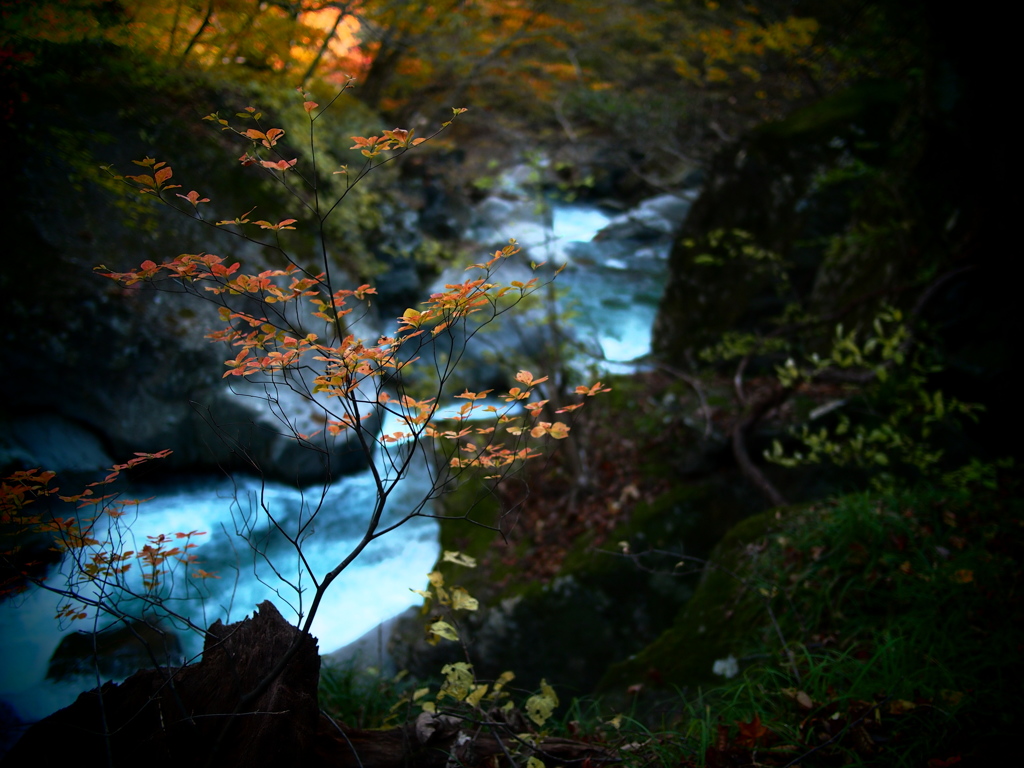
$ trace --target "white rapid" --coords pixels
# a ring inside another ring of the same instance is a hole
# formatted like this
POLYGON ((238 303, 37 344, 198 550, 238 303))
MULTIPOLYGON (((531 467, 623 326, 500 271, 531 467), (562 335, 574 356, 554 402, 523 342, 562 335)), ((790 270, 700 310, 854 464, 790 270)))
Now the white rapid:
MULTIPOLYGON (((506 196, 489 198, 478 208, 478 221, 471 234, 483 246, 495 248, 516 236, 529 259, 567 264, 556 285, 568 290, 560 308, 576 312, 571 328, 579 341, 594 350, 594 357, 582 365, 606 371, 635 371, 634 361, 650 352, 650 330, 663 288, 672 233, 685 216, 691 197, 661 196, 617 217, 593 205, 555 203, 538 206, 529 198, 510 203, 506 196)), ((199 625, 243 619, 261 600, 270 599, 292 621, 308 607, 308 591, 301 607, 295 591, 281 582, 233 533, 242 520, 251 519, 262 550, 273 558, 283 574, 295 578, 297 563, 295 552, 273 533, 260 505, 265 504, 284 525, 297 526, 318 502, 323 506, 302 552, 313 572, 322 575, 340 561, 361 536, 377 490, 369 471, 340 478, 320 496, 320 489, 302 490, 245 477, 219 479, 195 478, 143 493, 155 497, 141 506, 132 530, 139 543, 147 536, 178 531, 205 531, 195 552, 205 570, 218 572, 219 580, 206 580, 210 592, 203 601, 194 592, 176 607, 199 625)), ((420 600, 409 588, 420 588, 438 555, 436 522, 421 517, 372 543, 334 585, 311 627, 323 654, 338 649, 420 600)), ((0 702, 6 701, 23 721, 32 721, 70 703, 78 693, 97 684, 94 676, 56 682, 45 679, 49 659, 66 632, 91 628, 90 621, 61 629, 53 618, 60 598, 39 589, 0 604, 0 637, 5 657, 0 669, 0 702)), ((422 465, 400 484, 388 503, 389 517, 396 520, 421 500, 430 483, 422 465)), ((186 655, 197 653, 202 641, 196 636, 183 636, 186 655)), ((386 465, 386 457, 378 453, 378 466, 386 465)))
MULTIPOLYGON (((200 582, 207 594, 201 596, 193 580, 188 591, 176 590, 173 609, 203 627, 216 620, 235 621, 245 618, 260 601, 271 599, 286 618, 297 622, 299 611, 308 611, 311 588, 309 576, 297 577, 302 572, 295 549, 274 532, 263 506, 288 530, 296 530, 318 503, 322 507, 301 550, 310 571, 322 577, 359 542, 376 499, 376 488, 369 470, 337 480, 324 492, 318 488, 304 490, 248 477, 215 480, 203 478, 182 481, 175 487, 133 489, 133 494, 154 498, 141 505, 130 526, 133 540, 124 545, 137 550, 147 537, 174 532, 203 531, 207 534, 193 538, 200 567, 221 577, 200 582), (295 590, 277 578, 263 559, 234 534, 247 520, 252 521, 251 537, 285 577, 306 590, 303 604, 295 590)), ((438 555, 436 521, 417 517, 395 531, 372 542, 334 584, 313 623, 311 632, 318 638, 321 652, 330 652, 350 642, 420 600, 409 588, 421 588, 438 555)), ((46 591, 36 589, 0 604, 0 636, 4 650, 4 663, 0 667, 0 699, 8 702, 23 720, 34 720, 70 703, 78 693, 97 684, 94 676, 55 681, 45 679, 49 660, 65 633, 93 628, 92 621, 79 621, 62 629, 54 618, 60 598, 46 591)), ((419 502, 429 481, 416 467, 389 498, 385 520, 396 521, 419 502)), ((197 634, 181 633, 185 656, 199 653, 202 640, 197 634)))

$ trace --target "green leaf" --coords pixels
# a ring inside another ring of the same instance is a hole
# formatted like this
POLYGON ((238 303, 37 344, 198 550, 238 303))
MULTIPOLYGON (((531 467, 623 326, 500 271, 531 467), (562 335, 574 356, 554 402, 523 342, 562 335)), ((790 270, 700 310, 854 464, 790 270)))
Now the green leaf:
POLYGON ((723 263, 721 259, 715 257, 709 254, 701 254, 694 257, 694 263, 702 265, 720 265, 723 263))

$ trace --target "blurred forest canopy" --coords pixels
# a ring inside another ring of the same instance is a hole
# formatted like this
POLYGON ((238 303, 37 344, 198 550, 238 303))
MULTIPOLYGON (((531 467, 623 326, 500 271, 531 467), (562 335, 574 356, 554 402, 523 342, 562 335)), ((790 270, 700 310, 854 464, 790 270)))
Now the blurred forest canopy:
POLYGON ((645 0, 298 0, 47 0, 41 2, 1 2, 0 63, 8 83, 2 109, 9 118, 25 96, 24 80, 33 77, 53 46, 84 45, 97 55, 126 54, 135 64, 126 77, 146 78, 201 74, 206 82, 247 86, 258 83, 335 89, 354 78, 359 99, 390 120, 412 126, 451 105, 476 108, 476 128, 494 134, 530 127, 530 142, 552 136, 576 142, 596 135, 611 140, 612 148, 656 168, 659 156, 700 162, 711 146, 863 77, 900 77, 919 64, 923 25, 917 4, 772 0, 764 3, 645 0))
MULTIPOLYGON (((535 148, 563 153, 570 184, 596 172, 630 176, 634 183, 605 185, 601 194, 619 201, 677 187, 697 167, 721 187, 734 167, 733 190, 710 190, 687 226, 750 231, 781 257, 797 259, 796 288, 819 284, 809 308, 818 311, 848 297, 815 274, 826 255, 849 271, 890 292, 951 268, 1003 258, 1001 224, 1013 207, 1012 198, 996 191, 998 168, 1008 140, 992 131, 999 102, 982 91, 1004 47, 980 17, 959 18, 921 0, 772 0, 756 3, 701 0, 264 0, 0 0, 0 106, 7 140, 34 148, 0 160, 6 176, 25 176, 48 193, 56 188, 29 157, 74 157, 76 192, 97 181, 94 168, 112 159, 103 142, 128 152, 124 125, 146 125, 131 135, 139 153, 193 153, 197 169, 205 164, 192 119, 230 101, 241 107, 251 99, 283 113, 290 89, 301 86, 323 102, 351 81, 356 101, 323 144, 341 149, 351 136, 380 121, 417 129, 454 106, 471 108, 454 131, 430 146, 432 182, 450 191, 478 180, 486 162, 514 164, 535 148), (973 45, 983 39, 992 43, 987 60, 972 55, 973 45), (453 147, 476 162, 448 162, 443 149, 453 147), (820 211, 805 210, 817 195, 820 211)), ((726 331, 750 302, 727 299, 692 319, 680 316, 695 294, 683 278, 693 272, 677 247, 666 305, 673 304, 654 344, 673 365, 684 358, 695 324, 711 335, 726 331)), ((370 259, 352 257, 399 216, 384 214, 388 192, 371 190, 347 207, 352 213, 330 234, 355 270, 367 273, 370 259)), ((960 348, 977 348, 974 331, 961 333, 960 348)), ((404 194, 413 186, 408 173, 390 187, 404 194)))
MULTIPOLYGON (((863 290, 814 277, 827 255, 840 265, 825 277, 852 274, 891 294, 969 262, 995 264, 1004 254, 1001 225, 1015 206, 995 183, 1008 139, 992 131, 999 102, 982 91, 1004 46, 979 17, 959 18, 923 1, 783 0, 756 3, 685 0, 452 0, 432 3, 416 0, 46 0, 39 2, 0 1, 0 128, 10 145, 30 147, 0 159, 5 177, 27 180, 11 210, 26 251, 43 258, 39 242, 61 230, 50 222, 22 235, 24 208, 42 222, 61 206, 90 224, 65 227, 86 270, 96 262, 92 242, 120 252, 115 236, 135 244, 134 233, 106 228, 108 213, 70 211, 74 205, 99 198, 97 166, 127 152, 183 156, 180 170, 220 178, 209 161, 223 150, 195 119, 213 108, 257 103, 286 115, 292 87, 301 86, 323 103, 350 81, 357 86, 320 148, 344 149, 350 135, 376 130, 384 123, 419 129, 453 106, 471 108, 453 131, 429 146, 420 172, 405 168, 350 199, 330 236, 350 271, 371 280, 394 263, 379 245, 407 209, 423 212, 446 192, 463 194, 495 166, 516 164, 535 148, 551 153, 571 184, 601 173, 618 178, 594 194, 624 204, 677 186, 695 169, 704 169, 709 193, 691 215, 690 229, 742 229, 797 266, 790 279, 818 312, 863 290), (988 59, 972 56, 973 43, 992 41, 988 59)), ((678 247, 655 345, 665 360, 679 366, 699 332, 715 335, 743 322, 730 314, 762 306, 755 301, 696 302, 685 249, 678 247)), ((248 187, 221 191, 219 199, 272 205, 272 190, 256 201, 248 187)), ((956 335, 960 350, 981 349, 973 326, 956 335)), ((986 303, 986 342, 1006 322, 986 303)), ((23 311, 17 322, 65 324, 23 311)), ((46 295, 19 305, 35 309, 58 300, 46 295)), ((995 388, 1005 408, 1012 398, 1005 382, 995 388)), ((68 277, 67 297, 79 296, 80 280, 68 277)), ((971 367, 991 371, 998 366, 969 359, 971 367)), ((432 236, 420 215, 410 226, 432 236)), ((445 253, 448 246, 429 241, 427 250, 445 253)), ((460 237, 452 225, 436 237, 460 237)))

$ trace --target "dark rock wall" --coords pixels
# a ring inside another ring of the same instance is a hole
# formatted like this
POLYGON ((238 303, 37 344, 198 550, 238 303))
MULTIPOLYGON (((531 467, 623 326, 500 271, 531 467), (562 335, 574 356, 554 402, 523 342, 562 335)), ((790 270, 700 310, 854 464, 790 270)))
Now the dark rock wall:
MULTIPOLYGON (((170 161, 181 193, 194 188, 214 202, 200 207, 207 222, 234 218, 257 205, 252 219, 298 216, 297 231, 285 233, 282 243, 299 262, 321 268, 320 229, 301 204, 255 167, 238 167, 239 142, 199 118, 220 107, 226 116, 251 100, 268 110, 265 121, 287 127, 289 148, 307 162, 301 107, 277 96, 236 93, 199 82, 152 79, 139 67, 127 78, 122 71, 135 65, 126 51, 69 45, 40 49, 24 97, 3 133, 14 147, 2 161, 4 175, 18 193, 7 202, 5 244, 0 257, 0 317, 5 353, 0 388, 0 471, 46 464, 56 470, 99 470, 140 451, 174 450, 159 471, 260 471, 273 478, 303 484, 362 468, 366 458, 342 439, 326 441, 310 452, 279 436, 282 425, 254 400, 232 396, 228 383, 257 398, 267 394, 236 379, 223 380, 224 360, 237 351, 208 343, 204 334, 220 326, 214 306, 190 296, 138 286, 125 290, 93 272, 97 264, 124 271, 150 259, 159 263, 178 254, 207 252, 242 261, 248 271, 284 266, 278 249, 259 246, 155 205, 138 207, 134 196, 99 168, 108 163, 124 175, 138 170, 130 161, 147 156, 170 161), (82 442, 84 432, 99 448, 73 451, 54 466, 55 442, 82 442), (61 438, 38 439, 62 423, 68 425, 61 438)), ((354 189, 323 229, 330 261, 346 282, 383 282, 381 318, 370 317, 370 325, 400 313, 428 273, 406 255, 418 246, 417 222, 438 217, 437 191, 405 185, 406 200, 391 194, 397 176, 388 166, 354 189), (413 199, 430 191, 430 206, 413 199)), ((318 136, 318 161, 324 169, 345 159, 350 134, 379 129, 377 117, 351 99, 341 101, 318 136)), ((325 171, 321 195, 335 195, 340 178, 325 171)))

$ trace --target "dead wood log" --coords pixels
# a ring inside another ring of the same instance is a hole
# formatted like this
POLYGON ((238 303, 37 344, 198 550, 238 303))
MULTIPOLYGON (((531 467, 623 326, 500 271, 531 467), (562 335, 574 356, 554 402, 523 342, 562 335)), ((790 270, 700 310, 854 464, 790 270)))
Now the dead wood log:
POLYGON ((227 626, 218 621, 208 631, 201 662, 183 667, 141 670, 120 684, 111 683, 80 695, 75 702, 32 726, 3 761, 4 768, 36 768, 40 765, 62 765, 87 758, 91 763, 119 768, 143 764, 150 768, 179 768, 183 765, 228 768, 440 768, 450 765, 511 768, 513 754, 518 765, 534 754, 550 765, 591 759, 592 764, 612 762, 612 754, 583 742, 549 738, 530 746, 516 736, 527 728, 522 718, 511 724, 498 717, 477 721, 449 715, 421 714, 415 721, 390 730, 364 731, 340 725, 319 711, 317 699, 320 662, 316 640, 285 621, 271 603, 263 602, 253 617, 227 626), (296 642, 300 646, 280 674, 268 684, 266 677, 296 642), (239 701, 253 699, 240 710, 239 701))
POLYGON ((319 718, 317 699, 319 661, 316 640, 289 625, 270 602, 263 602, 253 617, 225 627, 219 620, 207 631, 202 662, 182 667, 141 670, 120 684, 111 683, 80 695, 75 702, 32 726, 6 757, 3 766, 61 765, 87 757, 99 765, 134 766, 142 762, 148 766, 215 765, 219 768, 234 766, 299 766, 310 753, 319 718), (302 645, 286 668, 245 711, 236 711, 242 696, 256 688, 294 641, 302 645))
POLYGON ((550 737, 537 740, 536 744, 527 744, 501 722, 472 720, 454 716, 423 713, 415 721, 399 727, 380 731, 362 731, 333 724, 326 716, 322 719, 316 747, 316 765, 320 768, 444 768, 455 765, 465 768, 511 768, 513 754, 517 765, 524 765, 528 756, 536 756, 549 765, 569 765, 587 760, 595 766, 618 762, 616 756, 597 745, 566 739, 550 737))

